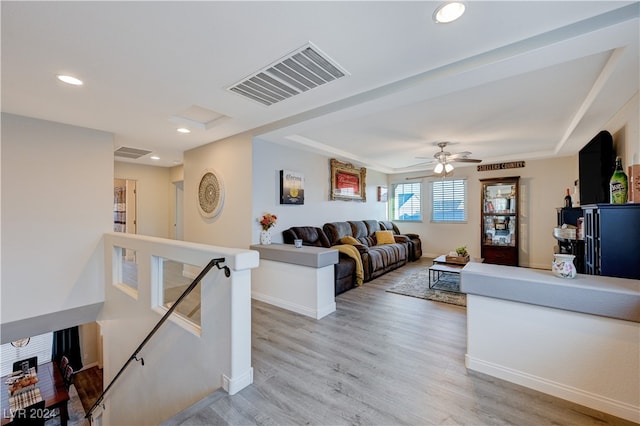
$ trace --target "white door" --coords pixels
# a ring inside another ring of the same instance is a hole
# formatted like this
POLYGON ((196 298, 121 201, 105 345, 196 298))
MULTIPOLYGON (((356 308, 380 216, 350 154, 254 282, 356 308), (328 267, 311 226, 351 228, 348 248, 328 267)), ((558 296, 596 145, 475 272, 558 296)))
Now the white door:
POLYGON ((175 188, 175 212, 174 235, 176 240, 183 240, 183 211, 184 185, 184 181, 174 182, 175 188))

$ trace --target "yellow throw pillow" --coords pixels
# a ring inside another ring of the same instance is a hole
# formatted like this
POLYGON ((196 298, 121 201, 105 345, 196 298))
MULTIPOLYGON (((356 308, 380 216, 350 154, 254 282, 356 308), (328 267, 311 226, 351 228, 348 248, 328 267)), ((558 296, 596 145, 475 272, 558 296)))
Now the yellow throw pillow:
POLYGON ((357 245, 361 243, 358 240, 351 236, 346 236, 342 238, 341 237, 340 242, 343 244, 357 245))
POLYGON ((395 240, 392 231, 376 231, 376 237, 377 243, 378 245, 387 244, 391 244, 395 243, 395 240))

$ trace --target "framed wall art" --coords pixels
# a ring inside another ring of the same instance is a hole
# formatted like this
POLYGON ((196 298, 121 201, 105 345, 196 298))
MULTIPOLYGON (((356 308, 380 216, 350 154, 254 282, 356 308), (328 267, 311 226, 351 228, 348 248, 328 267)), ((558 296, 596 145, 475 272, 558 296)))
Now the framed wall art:
POLYGON ((386 186, 378 186, 377 189, 377 201, 382 202, 387 202, 388 200, 388 190, 386 186))
POLYGON ((224 186, 221 178, 214 170, 208 169, 203 172, 198 188, 197 199, 198 203, 197 205, 201 215, 207 218, 212 218, 218 215, 221 211, 224 199, 224 186))
POLYGON ((286 170, 280 170, 280 204, 287 204, 300 205, 304 204, 304 175, 297 172, 286 170))
POLYGON ((330 200, 336 200, 359 201, 366 202, 366 168, 362 167, 356 167, 349 163, 344 163, 334 159, 330 159, 331 179, 330 200))

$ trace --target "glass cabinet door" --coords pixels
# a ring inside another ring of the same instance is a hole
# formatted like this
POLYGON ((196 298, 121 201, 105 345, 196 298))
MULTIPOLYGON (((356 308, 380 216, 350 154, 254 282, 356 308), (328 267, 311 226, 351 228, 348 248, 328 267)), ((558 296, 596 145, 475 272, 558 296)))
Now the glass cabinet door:
POLYGON ((490 245, 515 246, 516 238, 515 232, 517 219, 511 216, 491 215, 485 215, 484 220, 484 239, 483 244, 490 245))
POLYGON ((511 213, 515 213, 517 208, 516 203, 516 191, 515 184, 485 184, 484 189, 484 213, 498 214, 511 213))
POLYGON ((517 266, 518 262, 518 189, 519 177, 482 179, 481 232, 481 254, 487 263, 493 263, 517 266))

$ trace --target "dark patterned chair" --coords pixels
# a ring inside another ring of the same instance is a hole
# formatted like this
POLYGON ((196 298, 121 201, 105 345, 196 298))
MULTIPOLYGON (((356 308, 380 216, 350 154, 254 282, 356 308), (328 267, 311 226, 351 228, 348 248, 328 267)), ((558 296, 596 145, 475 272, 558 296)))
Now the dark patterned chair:
POLYGON ((386 244, 378 244, 376 232, 382 230, 376 220, 367 220, 365 221, 355 221, 326 223, 323 228, 331 246, 340 244, 344 244, 344 238, 349 237, 353 238, 357 241, 352 244, 357 248, 360 253, 363 265, 364 281, 367 282, 403 265, 407 263, 408 249, 408 241, 405 237, 399 236, 394 237, 394 243, 386 244))
MULTIPOLYGON (((331 246, 327 237, 321 228, 317 227, 303 226, 301 227, 293 227, 283 231, 283 240, 285 244, 294 244, 294 239, 301 239, 304 245, 309 246, 330 248, 331 246)), ((340 294, 356 286, 356 267, 355 260, 342 253, 339 253, 339 261, 334 267, 335 295, 340 294)))
POLYGON ((422 248, 420 236, 412 233, 408 234, 404 234, 400 232, 396 224, 390 221, 379 221, 380 225, 382 229, 393 231, 394 235, 402 235, 406 236, 409 240, 409 254, 408 261, 416 261, 422 257, 422 248))

